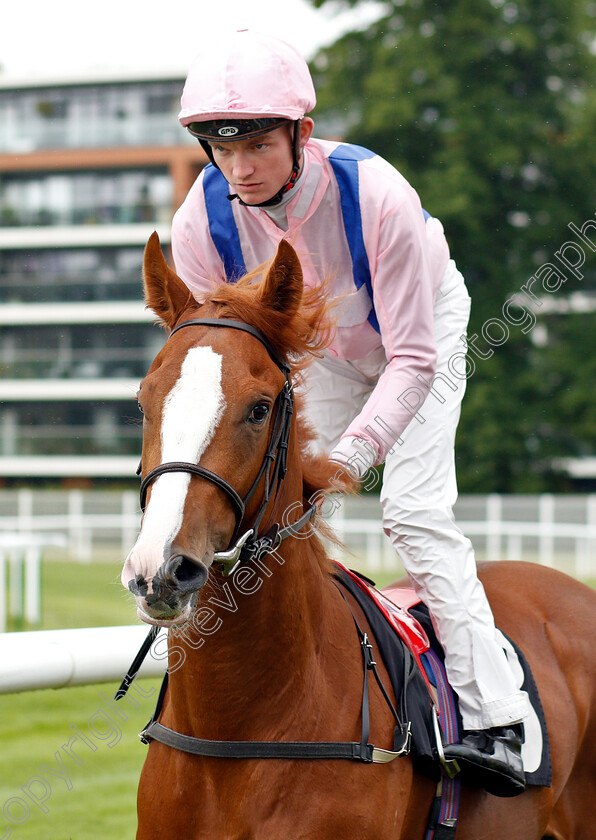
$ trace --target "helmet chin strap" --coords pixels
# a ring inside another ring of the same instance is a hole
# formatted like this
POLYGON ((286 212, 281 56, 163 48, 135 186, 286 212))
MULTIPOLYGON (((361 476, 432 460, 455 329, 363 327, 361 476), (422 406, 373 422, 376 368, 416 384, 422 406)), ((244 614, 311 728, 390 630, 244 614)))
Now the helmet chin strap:
POLYGON ((271 198, 265 201, 258 203, 249 204, 241 199, 238 194, 231 194, 226 197, 231 201, 237 199, 241 205, 253 207, 265 207, 278 205, 282 200, 286 193, 294 187, 299 174, 299 167, 294 163, 290 177, 281 189, 271 198))
MULTIPOLYGON (((294 187, 300 173, 300 150, 301 120, 294 121, 294 132, 292 145, 293 165, 291 173, 289 178, 277 193, 269 199, 259 203, 249 204, 243 201, 238 194, 231 194, 226 197, 231 201, 237 199, 242 206, 261 207, 276 206, 281 202, 287 192, 294 187)), ((214 159, 213 152, 208 142, 204 140, 199 141, 214 166, 219 169, 214 159)))

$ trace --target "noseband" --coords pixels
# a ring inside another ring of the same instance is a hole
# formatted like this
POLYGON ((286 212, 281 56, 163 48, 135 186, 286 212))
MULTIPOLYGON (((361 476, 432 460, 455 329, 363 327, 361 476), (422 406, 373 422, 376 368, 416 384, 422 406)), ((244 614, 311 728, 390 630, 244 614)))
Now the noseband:
POLYGON ((274 362, 284 374, 285 383, 277 398, 277 411, 267 450, 256 478, 244 498, 223 478, 210 470, 189 462, 167 462, 159 465, 142 478, 140 490, 140 507, 145 510, 148 487, 159 476, 167 473, 184 472, 206 479, 220 488, 227 496, 235 511, 236 525, 229 550, 215 553, 213 562, 221 565, 225 575, 231 574, 241 561, 260 556, 278 546, 284 538, 298 531, 308 523, 315 513, 315 507, 309 507, 300 519, 290 526, 281 529, 276 525, 265 535, 258 537, 258 528, 273 494, 277 494, 287 470, 287 453, 294 403, 294 398, 290 375, 290 366, 280 358, 266 337, 256 328, 243 322, 230 319, 205 319, 185 320, 171 331, 169 338, 181 329, 192 326, 224 327, 247 332, 261 342, 274 362), (255 518, 252 528, 241 536, 239 534, 246 507, 262 480, 264 480, 264 491, 263 500, 255 518))

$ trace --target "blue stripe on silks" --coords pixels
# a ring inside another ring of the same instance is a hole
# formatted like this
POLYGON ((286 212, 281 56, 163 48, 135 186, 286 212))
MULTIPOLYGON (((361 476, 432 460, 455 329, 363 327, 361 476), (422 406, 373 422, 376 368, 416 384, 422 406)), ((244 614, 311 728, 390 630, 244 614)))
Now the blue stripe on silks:
POLYGON ((234 217, 231 203, 228 197, 229 190, 227 182, 221 172, 211 164, 205 167, 203 179, 203 184, 210 234, 213 242, 223 262, 226 278, 230 282, 235 282, 246 273, 246 269, 242 252, 239 235, 234 217))
MULTIPOLYGON (((364 243, 359 200, 359 181, 358 162, 373 157, 374 153, 360 146, 348 145, 340 145, 332 153, 329 158, 339 187, 344 228, 352 261, 354 279, 357 289, 365 284, 372 304, 373 296, 370 267, 364 243)), ((367 319, 376 331, 380 332, 379 323, 373 306, 367 319)))

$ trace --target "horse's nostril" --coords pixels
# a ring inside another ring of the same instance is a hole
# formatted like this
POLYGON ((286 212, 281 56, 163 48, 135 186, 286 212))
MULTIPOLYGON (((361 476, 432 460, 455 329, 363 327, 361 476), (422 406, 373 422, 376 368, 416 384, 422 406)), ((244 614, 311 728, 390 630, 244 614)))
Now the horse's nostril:
POLYGON ((181 555, 176 555, 167 561, 164 567, 163 579, 179 591, 194 591, 200 589, 206 581, 208 574, 207 569, 201 564, 195 562, 188 558, 181 555))
POLYGON ((148 589, 148 585, 145 579, 142 574, 137 574, 134 579, 130 580, 128 583, 128 588, 135 596, 146 597, 148 589))
POLYGON ((174 572, 175 576, 179 582, 187 582, 195 579, 196 575, 200 571, 198 567, 187 558, 182 557, 174 572))

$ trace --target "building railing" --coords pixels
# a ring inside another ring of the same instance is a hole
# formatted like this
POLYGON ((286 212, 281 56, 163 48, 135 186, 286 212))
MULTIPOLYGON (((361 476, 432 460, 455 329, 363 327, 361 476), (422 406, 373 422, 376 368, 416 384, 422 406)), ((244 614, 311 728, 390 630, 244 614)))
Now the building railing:
POLYGON ((160 203, 155 202, 144 204, 101 204, 78 207, 29 209, 20 202, 14 206, 0 206, 0 227, 7 228, 82 225, 131 224, 149 222, 158 222, 167 223, 171 218, 171 198, 168 194, 160 203))
POLYGON ((196 141, 179 126, 175 110, 171 113, 157 114, 144 114, 141 120, 137 115, 132 115, 127 119, 102 116, 101 120, 63 119, 44 120, 40 117, 36 120, 29 120, 0 125, 0 153, 17 153, 24 154, 42 150, 147 146, 167 146, 190 145, 196 141))
POLYGON ((0 304, 9 303, 24 303, 29 304, 75 302, 136 301, 140 299, 142 284, 142 268, 140 264, 132 269, 119 271, 117 267, 99 267, 92 270, 84 270, 65 269, 58 271, 44 273, 38 269, 24 268, 20 271, 4 271, 0 269, 0 304))

